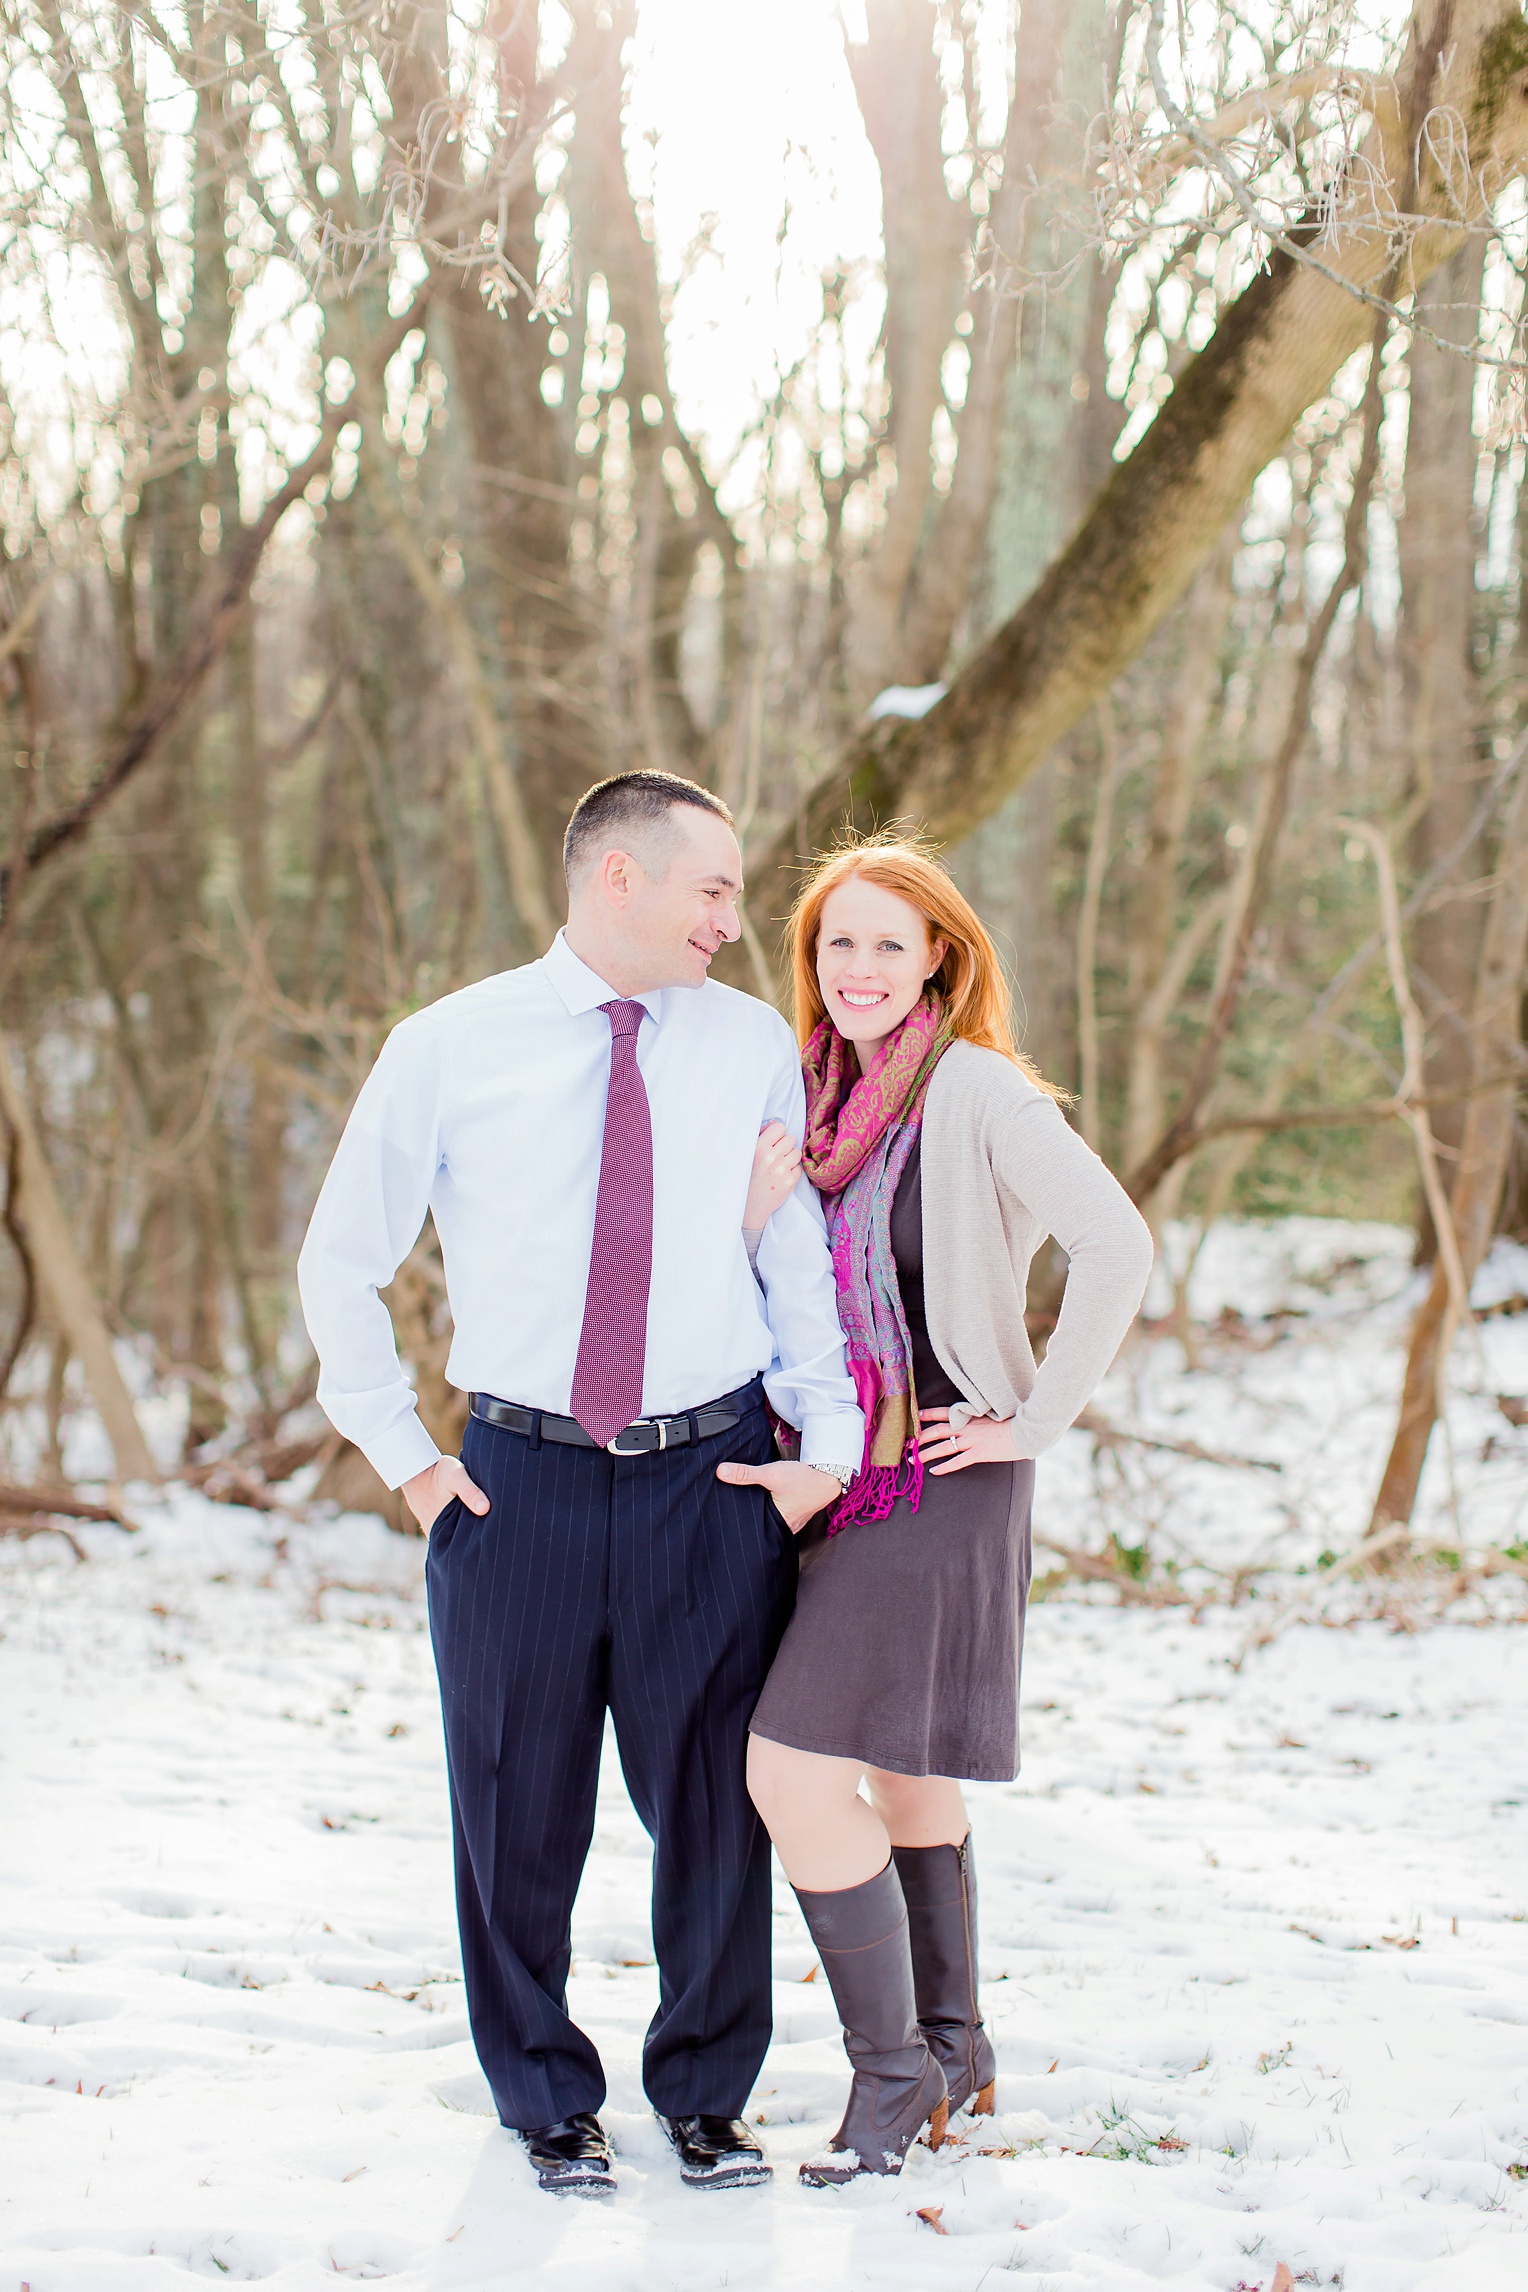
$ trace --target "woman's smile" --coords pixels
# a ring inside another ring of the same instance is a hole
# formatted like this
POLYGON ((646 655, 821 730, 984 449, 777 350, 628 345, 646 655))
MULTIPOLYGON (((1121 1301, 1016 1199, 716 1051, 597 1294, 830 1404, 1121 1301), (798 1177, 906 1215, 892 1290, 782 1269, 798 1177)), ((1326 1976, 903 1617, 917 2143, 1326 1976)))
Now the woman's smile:
POLYGON ((838 1032, 854 1044, 861 1063, 868 1062, 921 999, 928 981, 945 954, 945 942, 933 940, 924 917, 914 905, 869 879, 855 875, 834 887, 823 904, 816 955, 819 992, 838 1032))

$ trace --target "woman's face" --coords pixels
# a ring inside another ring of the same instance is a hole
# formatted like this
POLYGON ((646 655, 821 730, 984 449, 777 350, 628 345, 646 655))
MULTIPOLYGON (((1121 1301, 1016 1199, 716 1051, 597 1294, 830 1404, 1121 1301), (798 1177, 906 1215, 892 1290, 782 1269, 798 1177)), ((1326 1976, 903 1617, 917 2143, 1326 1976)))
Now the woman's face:
POLYGON ((858 874, 845 880, 828 895, 822 910, 816 957, 817 977, 826 1012, 837 1032, 856 1045, 862 1067, 921 999, 926 983, 942 962, 948 942, 931 937, 925 918, 913 904, 858 874))

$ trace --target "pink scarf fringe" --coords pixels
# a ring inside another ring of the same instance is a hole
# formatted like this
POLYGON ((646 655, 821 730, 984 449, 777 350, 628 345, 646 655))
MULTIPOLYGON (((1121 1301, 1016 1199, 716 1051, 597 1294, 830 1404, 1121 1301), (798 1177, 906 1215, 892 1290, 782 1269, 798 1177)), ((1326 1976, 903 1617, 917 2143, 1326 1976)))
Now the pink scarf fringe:
POLYGON ((829 1516, 826 1533, 831 1536, 850 1525, 885 1520, 891 1513, 899 1496, 907 1496, 912 1512, 918 1511, 923 1483, 923 1461, 914 1430, 897 1466, 873 1466, 868 1463, 874 1423, 882 1394, 882 1380, 877 1362, 860 1356, 850 1361, 850 1372, 866 1425, 865 1462, 829 1516))
POLYGON ((899 1465, 866 1467, 856 1478, 829 1516, 826 1533, 831 1536, 849 1525, 881 1521, 890 1516, 899 1497, 907 1497, 910 1510, 916 1514, 920 1505, 924 1474, 922 1455, 915 1437, 909 1440, 899 1465))

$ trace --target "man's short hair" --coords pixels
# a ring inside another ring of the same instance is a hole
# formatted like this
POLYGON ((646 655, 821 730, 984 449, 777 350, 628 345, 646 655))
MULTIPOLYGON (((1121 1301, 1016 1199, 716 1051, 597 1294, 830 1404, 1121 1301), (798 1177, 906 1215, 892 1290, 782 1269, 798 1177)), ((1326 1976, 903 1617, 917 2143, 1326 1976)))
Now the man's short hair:
POLYGON ((592 786, 577 803, 565 833, 563 853, 565 873, 570 883, 592 861, 614 847, 629 841, 646 867, 649 853, 654 863, 649 873, 666 872, 676 806, 708 811, 734 826, 733 814, 721 799, 692 781, 662 771, 645 769, 615 775, 592 786))

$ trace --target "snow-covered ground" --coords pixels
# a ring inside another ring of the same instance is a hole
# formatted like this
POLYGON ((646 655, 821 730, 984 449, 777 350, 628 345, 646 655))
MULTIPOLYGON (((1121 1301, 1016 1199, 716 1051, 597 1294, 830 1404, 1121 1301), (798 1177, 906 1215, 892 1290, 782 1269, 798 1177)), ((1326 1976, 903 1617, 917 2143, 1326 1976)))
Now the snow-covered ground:
MULTIPOLYGON (((1208 1466, 1168 1450, 1112 1451, 1096 1469, 1079 1434, 1041 1470, 1041 1512, 1062 1542, 1140 1541, 1197 1588, 1249 1558, 1271 1569, 1250 1604, 1142 1611, 1067 1597, 1034 1610, 1026 1662, 1025 1774, 1014 1786, 974 1786, 987 2007, 1000 2058, 999 2116, 892 2182, 808 2195, 791 2170, 828 2132, 847 2077, 830 2002, 787 1888, 777 1891, 776 2039, 751 2104, 781 2173, 768 2191, 686 2193, 640 2095, 639 2036, 654 2003, 645 1842, 611 1763, 576 1923, 572 2007, 605 2053, 621 2189, 608 2204, 548 2199, 492 2117, 466 2034, 451 1906, 443 1762, 420 1590, 422 1550, 368 1521, 256 1516, 177 1491, 137 1506, 139 1533, 83 1529, 84 1564, 52 1536, 0 1546, 0 2292, 157 2292, 195 2280, 260 2281, 296 2292, 347 2277, 418 2287, 653 2292, 862 2284, 938 2292, 1000 2286, 1268 2292, 1276 2276, 1358 2292, 1519 2292, 1528 2275, 1528 1684, 1518 1623, 1449 1622, 1415 1633, 1287 1620, 1290 1601, 1326 1586, 1316 1556, 1355 1540, 1388 1424, 1409 1277, 1386 1230, 1283 1227, 1212 1237, 1192 1302, 1212 1327, 1193 1371, 1166 1340, 1136 1348, 1100 1402, 1114 1423, 1284 1466, 1282 1473, 1208 1466)), ((1523 1533, 1528 1447, 1488 1396, 1528 1391, 1527 1315, 1487 1323, 1484 1369, 1462 1362, 1454 1463, 1427 1491, 1438 1533, 1458 1503, 1463 1542, 1523 1533)), ((1515 1260, 1490 1276, 1510 1296, 1515 1260)))

